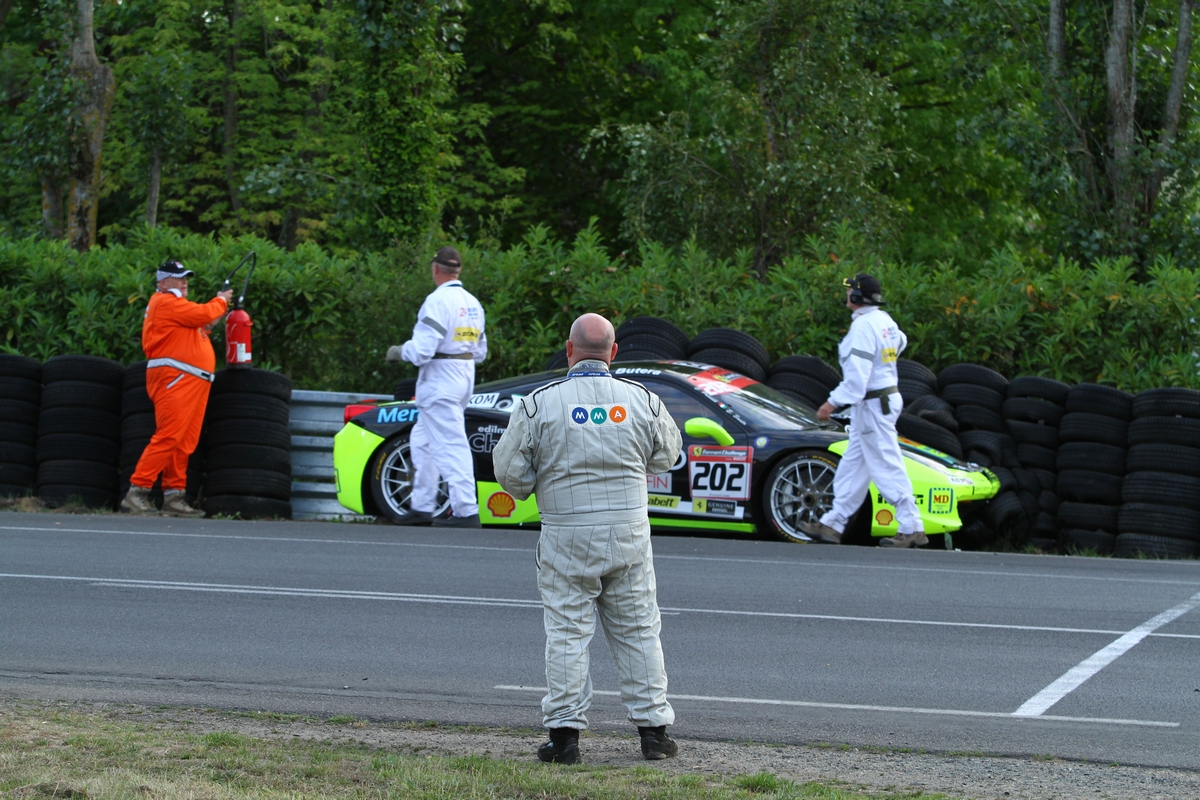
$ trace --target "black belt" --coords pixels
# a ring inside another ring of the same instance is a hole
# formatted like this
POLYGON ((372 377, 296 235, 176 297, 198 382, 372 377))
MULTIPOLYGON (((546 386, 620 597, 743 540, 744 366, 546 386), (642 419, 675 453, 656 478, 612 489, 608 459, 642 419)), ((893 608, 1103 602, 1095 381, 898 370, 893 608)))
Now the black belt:
POLYGON ((864 396, 864 400, 876 398, 880 399, 881 404, 881 408, 884 414, 890 414, 890 407, 888 399, 889 394, 899 393, 898 386, 891 386, 867 392, 864 396))
POLYGON ((468 353, 449 354, 445 353, 435 353, 432 359, 442 359, 465 360, 474 360, 474 355, 468 352, 468 353))

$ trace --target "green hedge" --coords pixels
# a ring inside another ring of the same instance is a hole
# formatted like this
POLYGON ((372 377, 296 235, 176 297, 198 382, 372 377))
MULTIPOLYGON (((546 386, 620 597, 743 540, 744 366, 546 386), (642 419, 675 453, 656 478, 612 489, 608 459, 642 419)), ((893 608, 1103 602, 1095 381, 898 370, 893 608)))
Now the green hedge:
MULTIPOLYGON (((1007 375, 1036 374, 1073 382, 1102 382, 1135 391, 1157 385, 1200 386, 1193 344, 1200 284, 1195 273, 1160 261, 1140 284, 1125 261, 1102 261, 1086 267, 1064 262, 1047 271, 1024 264, 1015 252, 1003 251, 968 272, 950 263, 926 266, 869 262, 853 240, 812 243, 759 282, 746 253, 730 260, 715 259, 692 245, 675 251, 649 243, 636 254, 611 254, 592 228, 570 242, 557 241, 543 228, 533 228, 519 245, 503 250, 463 247, 465 284, 485 305, 491 354, 479 373, 482 381, 539 369, 565 339, 571 320, 587 310, 604 314, 615 322, 645 314, 670 318, 692 335, 711 326, 736 327, 760 337, 773 357, 810 352, 834 363, 837 343, 848 325, 840 279, 862 269, 881 278, 890 311, 909 336, 908 356, 936 369, 961 361, 985 364, 1007 375)), ((246 300, 253 319, 255 364, 285 371, 301 389, 389 391, 397 378, 412 374, 411 367, 385 364, 385 349, 408 338, 419 304, 432 287, 425 254, 364 254, 356 259, 337 258, 309 245, 289 253, 260 238, 214 239, 159 228, 140 232, 129 244, 79 254, 55 242, 0 239, 0 348, 42 359, 61 353, 91 353, 130 362, 141 359, 140 328, 156 265, 173 256, 197 271, 191 299, 206 300, 248 249, 260 257, 246 300)), ((215 336, 219 359, 224 338, 215 336)))

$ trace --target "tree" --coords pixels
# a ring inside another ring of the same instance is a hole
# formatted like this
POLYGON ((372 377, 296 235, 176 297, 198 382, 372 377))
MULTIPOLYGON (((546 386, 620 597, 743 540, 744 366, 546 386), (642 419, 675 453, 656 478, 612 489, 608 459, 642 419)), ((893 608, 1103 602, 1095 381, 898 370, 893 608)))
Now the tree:
POLYGON ((67 238, 70 245, 81 252, 89 249, 96 241, 104 133, 112 107, 115 91, 115 83, 111 67, 101 62, 96 55, 93 25, 94 0, 77 0, 78 13, 75 38, 71 50, 71 74, 78 87, 78 103, 73 112, 77 123, 74 127, 69 160, 69 181, 67 238))

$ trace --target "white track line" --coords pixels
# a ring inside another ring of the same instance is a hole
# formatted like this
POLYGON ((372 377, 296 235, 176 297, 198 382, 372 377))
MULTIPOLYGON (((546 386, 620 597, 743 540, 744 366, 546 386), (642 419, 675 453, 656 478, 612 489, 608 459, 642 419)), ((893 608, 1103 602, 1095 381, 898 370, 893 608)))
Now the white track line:
MULTIPOLYGON (((94 586, 238 594, 285 596, 338 599, 398 601, 503 607, 542 608, 540 599, 498 598, 313 588, 162 581, 142 579, 118 579, 99 577, 0 573, 0 578, 61 581, 87 583, 94 586)), ((715 609, 662 607, 661 612, 674 615, 688 613, 752 617, 930 626, 937 627, 970 628, 1095 635, 1115 635, 1123 632, 1114 630, 946 621, 862 617, 795 613, 746 611, 715 609)), ((1200 639, 1200 635, 1184 634, 1153 634, 1173 638, 1200 639)))
POLYGON ((1156 616, 1123 635, 1070 670, 1027 701, 1012 714, 1016 717, 1038 717, 1064 697, 1160 627, 1169 623, 1200 605, 1200 592, 1186 601, 1156 616))
MULTIPOLYGON (((887 712, 897 713, 1013 719, 1013 715, 1006 713, 951 709, 939 709, 798 701, 752 698, 691 695, 670 693, 667 698, 674 701, 687 700, 706 702, 815 708, 839 710, 887 712)), ((1173 728, 1180 727, 1180 723, 1172 722, 1120 719, 1057 716, 1040 716, 1035 719, 1057 721, 1173 728)), ((496 685, 495 690, 547 693, 546 687, 535 687, 515 685, 496 685)), ((619 697, 619 691, 593 691, 595 695, 619 697)))

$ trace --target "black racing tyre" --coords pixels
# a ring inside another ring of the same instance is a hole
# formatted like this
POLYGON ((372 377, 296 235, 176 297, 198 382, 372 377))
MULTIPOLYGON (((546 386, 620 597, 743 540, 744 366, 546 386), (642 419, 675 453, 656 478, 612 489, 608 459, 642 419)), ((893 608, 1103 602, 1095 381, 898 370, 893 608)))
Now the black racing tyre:
POLYGON ((117 470, 114 462, 100 462, 77 459, 44 461, 38 465, 38 485, 64 485, 86 487, 115 493, 117 479, 117 470))
POLYGON ((135 386, 124 391, 121 398, 120 413, 123 418, 136 414, 154 413, 154 405, 144 386, 135 386))
POLYGON ((19 400, 5 399, 0 399, 0 421, 25 425, 33 425, 38 422, 39 414, 39 406, 33 403, 19 400))
POLYGON ((545 368, 547 371, 559 369, 564 369, 568 367, 568 362, 565 347, 553 353, 548 359, 545 368))
POLYGON ((221 495, 205 498, 204 509, 207 518, 218 515, 249 519, 292 519, 292 508, 289 502, 271 498, 237 495, 221 495))
POLYGON ((935 390, 931 389, 928 385, 922 382, 900 378, 897 383, 897 387, 902 397, 906 403, 924 396, 935 396, 935 390))
POLYGON ((695 351, 689 355, 689 360, 699 363, 713 365, 737 372, 756 381, 762 382, 766 380, 766 370, 757 359, 736 350, 714 347, 706 349, 695 351))
POLYGON ((216 371, 211 391, 212 396, 237 395, 261 395, 275 398, 286 404, 290 403, 292 388, 292 381, 286 375, 268 370, 255 368, 247 369, 234 368, 216 371))
POLYGON ((1125 448, 1091 442, 1073 442, 1059 445, 1055 465, 1058 471, 1085 469, 1124 477, 1126 470, 1126 452, 1125 448))
POLYGON ((88 381, 65 380, 46 385, 42 391, 41 410, 60 408, 88 408, 105 411, 114 414, 119 414, 121 409, 121 391, 109 385, 88 381))
POLYGON ((1062 529, 1059 535, 1060 544, 1064 551, 1071 554, 1094 551, 1098 554, 1105 555, 1112 553, 1115 546, 1116 536, 1107 532, 1072 529, 1062 529))
POLYGON ((1177 416, 1191 418, 1200 418, 1200 391, 1192 389, 1172 387, 1145 390, 1136 395, 1132 403, 1132 414, 1134 418, 1154 416, 1177 416))
POLYGON ((1026 490, 1020 490, 1017 495, 1030 528, 1036 522, 1037 516, 1040 512, 1037 493, 1026 490))
POLYGON ((1005 401, 1002 393, 988 387, 967 383, 952 383, 942 387, 939 392, 940 397, 956 407, 963 405, 975 405, 984 407, 998 413, 1002 410, 1005 401))
POLYGON ((0 462, 5 462, 15 464, 33 465, 34 461, 35 447, 25 444, 0 441, 0 462))
POLYGON ((1025 468, 1039 479, 1039 483, 1043 490, 1056 491, 1057 475, 1055 471, 1036 468, 1025 468))
POLYGON ((393 388, 393 399, 398 402, 409 402, 415 400, 415 395, 417 378, 404 378, 397 382, 393 388))
POLYGON ((626 337, 644 334, 650 334, 670 342, 674 352, 680 353, 680 358, 686 355, 690 340, 687 334, 673 323, 665 319, 648 316, 630 318, 617 327, 615 334, 616 340, 619 344, 624 341, 626 337))
POLYGON ((1127 448, 1129 422, 1114 417, 1086 412, 1072 412, 1064 415, 1059 425, 1059 439, 1063 442, 1092 442, 1127 448))
POLYGON ((121 423, 121 442, 129 441, 149 440, 157 430, 154 412, 146 413, 131 414, 123 419, 121 423))
POLYGON ((210 424, 227 420, 259 420, 286 426, 289 420, 290 410, 288 403, 272 396, 255 394, 235 395, 226 394, 212 399, 208 405, 206 419, 210 424))
POLYGON ((1056 491, 1062 501, 1068 501, 1098 503, 1111 503, 1122 497, 1123 478, 1105 473, 1086 470, 1071 470, 1058 473, 1056 481, 1056 491))
POLYGON ((763 514, 768 530, 784 542, 807 542, 812 540, 798 528, 801 522, 817 522, 833 506, 833 481, 840 459, 831 453, 810 451, 794 453, 781 458, 768 475, 762 491, 763 514))
POLYGON ((122 386, 124 392, 139 387, 145 387, 146 383, 146 373, 148 361, 143 360, 131 364, 125 368, 122 386))
POLYGON ((628 349, 619 349, 617 355, 613 358, 613 363, 648 362, 655 362, 666 360, 661 354, 655 351, 636 349, 630 348, 628 349))
POLYGON ((822 403, 816 403, 808 397, 799 393, 784 389, 776 389, 776 391, 798 404, 807 408, 814 412, 822 403))
POLYGON ((1115 535, 1118 531, 1118 513, 1120 509, 1120 505, 1106 505, 1068 501, 1059 503, 1057 510, 1057 517, 1062 528, 1102 531, 1115 535))
POLYGON ((704 360, 697 355, 704 351, 713 349, 730 350, 746 355, 758 363, 764 376, 771 364, 767 350, 757 338, 745 332, 730 328, 719 327, 708 329, 699 333, 690 342, 687 349, 689 360, 704 360))
POLYGON ((1169 559, 1174 558, 1192 558, 1200 556, 1200 543, 1183 539, 1139 533, 1127 533, 1118 535, 1113 553, 1120 557, 1145 557, 1169 559))
POLYGON ((1063 407, 1043 399, 1025 397, 1005 399, 1001 411, 1002 415, 1006 419, 1046 424, 1057 427, 1065 413, 1063 407))
POLYGON ((253 445, 232 444, 208 449, 205 455, 207 469, 211 471, 245 467, 276 472, 290 477, 292 473, 291 453, 278 448, 253 445))
POLYGON ((1172 444, 1200 448, 1200 420, 1181 417, 1150 416, 1133 420, 1129 426, 1127 438, 1130 446, 1141 444, 1172 444))
POLYGON ((955 384, 970 384, 987 388, 1002 395, 1006 395, 1009 382, 1003 375, 989 368, 979 365, 967 363, 959 363, 944 368, 937 376, 937 386, 941 395, 948 386, 955 384))
MULTIPOLYGON (((407 523, 411 510, 412 481, 414 473, 408 435, 403 434, 384 443, 370 457, 364 479, 368 485, 376 507, 384 517, 394 524, 403 525, 407 523)), ((433 515, 440 518, 451 510, 447 483, 440 480, 433 515)))
POLYGON ((994 466, 989 468, 999 481, 1000 488, 999 492, 1012 491, 1017 491, 1018 485, 1014 473, 1010 469, 1000 466, 994 466))
POLYGON ((777 373, 770 376, 766 382, 768 386, 777 390, 784 390, 799 394, 815 403, 814 407, 820 407, 828 398, 830 390, 818 380, 796 373, 777 373))
POLYGON ((291 436, 287 426, 241 419, 234 419, 211 423, 206 426, 205 445, 209 450, 223 445, 240 444, 249 444, 266 446, 289 450, 291 446, 291 436))
POLYGON ((35 468, 28 462, 15 463, 5 462, 0 462, 0 484, 22 486, 32 486, 36 473, 35 468))
POLYGON ((1048 378, 1033 376, 1019 376, 1010 382, 1006 396, 1010 398, 1029 397, 1038 398, 1049 401, 1060 406, 1064 406, 1071 387, 1064 382, 1048 378))
POLYGON ((896 421, 896 427, 899 434, 906 438, 935 449, 959 459, 963 459, 963 449, 957 437, 953 433, 938 425, 913 415, 901 414, 896 421))
POLYGON ((1041 484, 1037 476, 1027 469, 1023 468, 1018 468, 1011 470, 1018 485, 1021 490, 1037 493, 1041 491, 1041 484))
POLYGON ((994 464, 1001 464, 1003 460, 1003 450, 999 434, 989 431, 977 431, 965 431, 960 433, 958 439, 964 452, 968 452, 973 450, 986 453, 994 464))
POLYGON ((123 441, 120 449, 117 463, 120 470, 124 471, 127 469, 132 470, 136 465, 150 440, 146 439, 139 439, 123 441))
POLYGON ((1143 503, 1126 503, 1121 506, 1116 524, 1118 533, 1142 533, 1190 540, 1200 542, 1200 511, 1192 509, 1143 503))
POLYGON ((820 383, 824 386, 827 394, 841 382, 841 375, 838 369, 817 356, 811 355, 790 355, 777 360, 769 371, 769 377, 778 374, 796 374, 805 376, 820 383))
POLYGON ((34 359, 23 356, 10 354, 0 354, 0 378, 15 378, 34 382, 40 385, 42 381, 42 364, 34 359))
POLYGON ((1052 514, 1041 512, 1038 516, 1034 526, 1035 534, 1040 536, 1040 538, 1046 538, 1050 541, 1039 545, 1036 541, 1031 542, 1043 550, 1055 549, 1058 543, 1057 538, 1060 527, 1055 516, 1052 514))
POLYGON ((1085 412, 1105 415, 1128 421, 1132 418, 1133 396, 1127 392, 1108 386, 1090 383, 1082 383, 1071 388, 1065 406, 1066 412, 1085 412))
POLYGON ((899 358, 896 363, 898 378, 915 382, 922 383, 935 393, 938 387, 936 374, 926 366, 916 361, 909 359, 899 358))
POLYGON ((945 411, 922 411, 915 415, 922 419, 936 424, 957 435, 960 431, 959 423, 953 413, 945 411))
POLYGON ((37 497, 48 507, 55 508, 78 503, 88 508, 100 509, 105 508, 114 508, 118 499, 115 491, 109 491, 86 486, 38 484, 37 497))
POLYGON ((1121 495, 1123 503, 1151 503, 1200 510, 1200 478, 1159 471, 1141 471, 1127 474, 1124 479, 1121 495))
POLYGON ((686 348, 680 348, 671 341, 658 335, 647 333, 633 334, 617 340, 619 355, 622 350, 644 351, 654 353, 657 359, 682 359, 686 357, 686 348))
POLYGON ((292 484, 290 476, 273 470, 244 467, 214 469, 210 467, 205 474, 204 481, 205 494, 210 497, 221 495, 242 495, 271 498, 286 501, 290 500, 292 484))
POLYGON ((38 426, 39 436, 58 434, 80 434, 100 436, 119 441, 121 428, 120 418, 117 414, 93 409, 81 408, 58 408, 43 410, 38 417, 38 426))
POLYGON ((1056 514, 1061 505, 1057 495, 1054 491, 1043 489, 1039 494, 1039 510, 1044 513, 1056 514))
POLYGON ((979 467, 990 468, 1001 465, 993 462, 991 456, 983 452, 975 450, 970 450, 964 455, 964 460, 979 467))
POLYGON ((15 400, 35 405, 40 405, 42 387, 39 382, 24 378, 0 376, 0 400, 15 400))
POLYGON ((117 361, 102 357, 83 355, 62 355, 48 359, 42 366, 42 384, 48 385, 62 381, 86 381, 104 384, 119 391, 123 387, 125 366, 117 361))
POLYGON ((1010 419, 1005 421, 1005 426, 1015 441, 1019 444, 1032 444, 1051 449, 1057 448, 1059 444, 1059 429, 1053 426, 1010 419))
POLYGON ((3 420, 0 424, 0 441, 33 446, 32 445, 36 444, 37 434, 36 424, 28 424, 3 420))
POLYGON ((1173 473, 1200 477, 1200 448, 1168 444, 1139 444, 1129 448, 1126 458, 1126 472, 1152 471, 1166 467, 1173 473))
POLYGON ((933 411, 945 411, 953 414, 954 408, 951 404, 934 395, 926 395, 918 398, 910 402, 906 399, 904 409, 904 413, 915 414, 926 410, 933 411))
POLYGON ((110 464, 116 464, 118 460, 119 446, 117 442, 106 437, 77 434, 49 434, 39 437, 36 448, 36 461, 40 463, 50 461, 79 460, 110 464))
POLYGON ((17 485, 0 483, 0 498, 21 497, 26 497, 32 495, 32 484, 26 485, 17 485))
POLYGON ((1006 431, 1004 421, 999 412, 980 406, 967 404, 958 406, 955 410, 955 417, 960 426, 960 430, 984 430, 1002 433, 1006 431))
POLYGON ((1024 514, 1024 509, 1016 492, 1009 491, 1000 493, 987 502, 982 512, 984 521, 994 530, 999 530, 1007 523, 1024 514))

